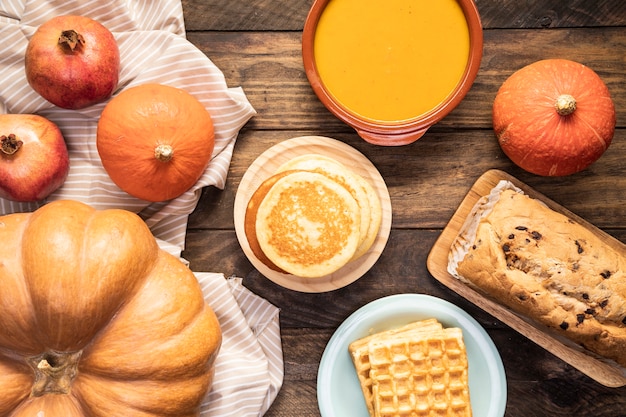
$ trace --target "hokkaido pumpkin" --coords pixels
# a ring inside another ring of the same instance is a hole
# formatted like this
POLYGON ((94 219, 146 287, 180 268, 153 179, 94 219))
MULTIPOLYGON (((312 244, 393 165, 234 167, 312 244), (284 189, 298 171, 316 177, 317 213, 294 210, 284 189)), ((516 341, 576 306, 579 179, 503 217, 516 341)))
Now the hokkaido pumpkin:
POLYGON ((113 182, 124 191, 135 197, 152 202, 169 200, 180 196, 196 183, 210 162, 215 142, 213 121, 209 113, 194 96, 182 89, 157 83, 148 83, 126 89, 109 101, 103 110, 97 126, 96 142, 99 155, 104 168, 113 182))
POLYGON ((198 416, 201 402, 212 384, 215 360, 221 344, 221 329, 214 313, 205 301, 195 276, 181 261, 160 249, 146 225, 133 213, 123 210, 96 210, 82 203, 67 200, 49 203, 32 213, 11 214, 0 217, 0 240, 3 244, 0 260, 0 369, 0 416, 23 417, 28 416, 101 417, 124 416, 198 416))
POLYGON ((493 127, 503 152, 517 165, 528 172, 545 176, 563 176, 579 172, 591 165, 607 150, 613 138, 616 122, 615 108, 608 89, 598 74, 585 65, 565 59, 547 59, 532 63, 515 72, 501 85, 493 104, 493 127))

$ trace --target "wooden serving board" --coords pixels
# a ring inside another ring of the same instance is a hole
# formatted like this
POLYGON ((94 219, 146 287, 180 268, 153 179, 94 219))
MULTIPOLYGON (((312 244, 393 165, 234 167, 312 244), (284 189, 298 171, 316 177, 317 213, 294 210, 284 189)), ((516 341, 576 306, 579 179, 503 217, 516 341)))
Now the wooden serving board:
POLYGON ((318 136, 302 136, 283 141, 264 151, 251 165, 243 176, 237 191, 234 204, 234 221, 236 234, 243 251, 256 269, 273 282, 286 288, 298 291, 311 293, 332 291, 343 287, 357 280, 376 263, 388 241, 392 219, 392 211, 389 193, 383 178, 371 161, 356 149, 336 139, 318 136), (247 204, 255 190, 283 164, 295 157, 306 154, 317 154, 331 157, 368 181, 378 195, 381 203, 382 215, 381 223, 377 237, 368 252, 331 274, 317 278, 305 278, 274 271, 262 263, 253 253, 246 237, 244 221, 247 204))
POLYGON ((590 229, 609 246, 626 253, 626 246, 621 242, 508 174, 498 170, 490 170, 481 176, 472 187, 434 245, 427 259, 428 270, 438 281, 511 327, 520 333, 603 385, 610 387, 618 387, 626 385, 626 369, 613 362, 601 359, 574 343, 551 333, 548 328, 521 316, 504 306, 484 296, 466 285, 451 275, 447 269, 449 252, 453 242, 478 199, 486 195, 502 180, 508 180, 530 197, 540 200, 552 209, 565 215, 590 229))

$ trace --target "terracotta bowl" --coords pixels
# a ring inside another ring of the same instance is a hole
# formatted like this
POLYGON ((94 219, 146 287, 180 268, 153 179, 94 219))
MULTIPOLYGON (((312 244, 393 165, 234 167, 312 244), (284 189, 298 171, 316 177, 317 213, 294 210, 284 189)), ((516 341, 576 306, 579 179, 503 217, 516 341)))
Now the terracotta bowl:
POLYGON ((331 0, 315 0, 308 14, 305 24, 302 37, 302 49, 303 61, 307 77, 316 95, 331 113, 356 130, 360 137, 371 144, 386 146, 396 146, 409 144, 417 140, 425 134, 428 129, 449 114, 463 99, 471 87, 479 70, 483 49, 483 37, 482 26, 479 14, 473 0, 457 0, 465 18, 469 35, 469 54, 464 72, 456 85, 445 98, 431 109, 414 117, 409 117, 402 120, 378 120, 364 117, 342 104, 330 93, 318 71, 314 49, 316 31, 318 24, 326 6, 331 0))

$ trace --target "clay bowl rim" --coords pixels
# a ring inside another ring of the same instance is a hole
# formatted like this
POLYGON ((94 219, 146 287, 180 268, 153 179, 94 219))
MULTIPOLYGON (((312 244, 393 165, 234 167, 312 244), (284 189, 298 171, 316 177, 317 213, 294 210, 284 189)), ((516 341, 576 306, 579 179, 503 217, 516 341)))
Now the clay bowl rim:
POLYGON ((479 70, 483 54, 483 28, 478 9, 473 0, 456 0, 462 9, 469 29, 470 52, 465 70, 462 77, 446 99, 429 111, 413 118, 399 121, 378 121, 360 117, 336 101, 326 89, 317 70, 314 57, 314 38, 318 22, 326 6, 332 0, 314 0, 306 19, 302 35, 302 57, 306 75, 311 86, 318 98, 328 110, 345 123, 354 128, 363 139, 373 144, 387 146, 395 146, 409 144, 417 140, 425 134, 428 129, 441 120, 460 104, 473 85, 479 70))

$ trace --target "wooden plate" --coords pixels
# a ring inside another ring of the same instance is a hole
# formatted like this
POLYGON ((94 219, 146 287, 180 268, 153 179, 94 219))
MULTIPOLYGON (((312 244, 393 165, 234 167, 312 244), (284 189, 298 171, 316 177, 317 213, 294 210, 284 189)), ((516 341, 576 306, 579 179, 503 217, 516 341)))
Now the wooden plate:
POLYGON ((603 385, 610 387, 618 387, 626 385, 626 370, 613 362, 601 359, 572 342, 550 333, 549 329, 517 314, 498 303, 485 297, 456 279, 447 271, 448 257, 452 243, 477 200, 483 196, 487 195, 500 180, 508 180, 531 197, 542 201, 552 209, 565 215, 590 229, 608 245, 624 252, 624 244, 558 204, 506 173, 498 170, 490 170, 481 176, 473 186, 434 245, 427 259, 427 266, 430 272, 438 281, 492 315, 531 340, 603 385))
POLYGON ((253 162, 244 175, 237 191, 234 204, 234 220, 237 237, 244 252, 252 264, 266 277, 277 284, 290 289, 303 292, 322 292, 331 291, 345 286, 355 281, 368 271, 378 260, 387 242, 390 232, 392 215, 390 197, 384 180, 374 165, 362 154, 347 144, 331 138, 316 136, 303 136, 284 141, 266 150, 253 162), (368 252, 356 260, 349 263, 334 273, 318 278, 304 278, 277 272, 264 265, 253 253, 247 240, 244 229, 244 221, 247 204, 252 195, 264 180, 273 175, 279 166, 297 156, 310 153, 328 156, 347 166, 355 173, 361 176, 371 184, 379 196, 382 208, 382 220, 378 235, 368 252))

